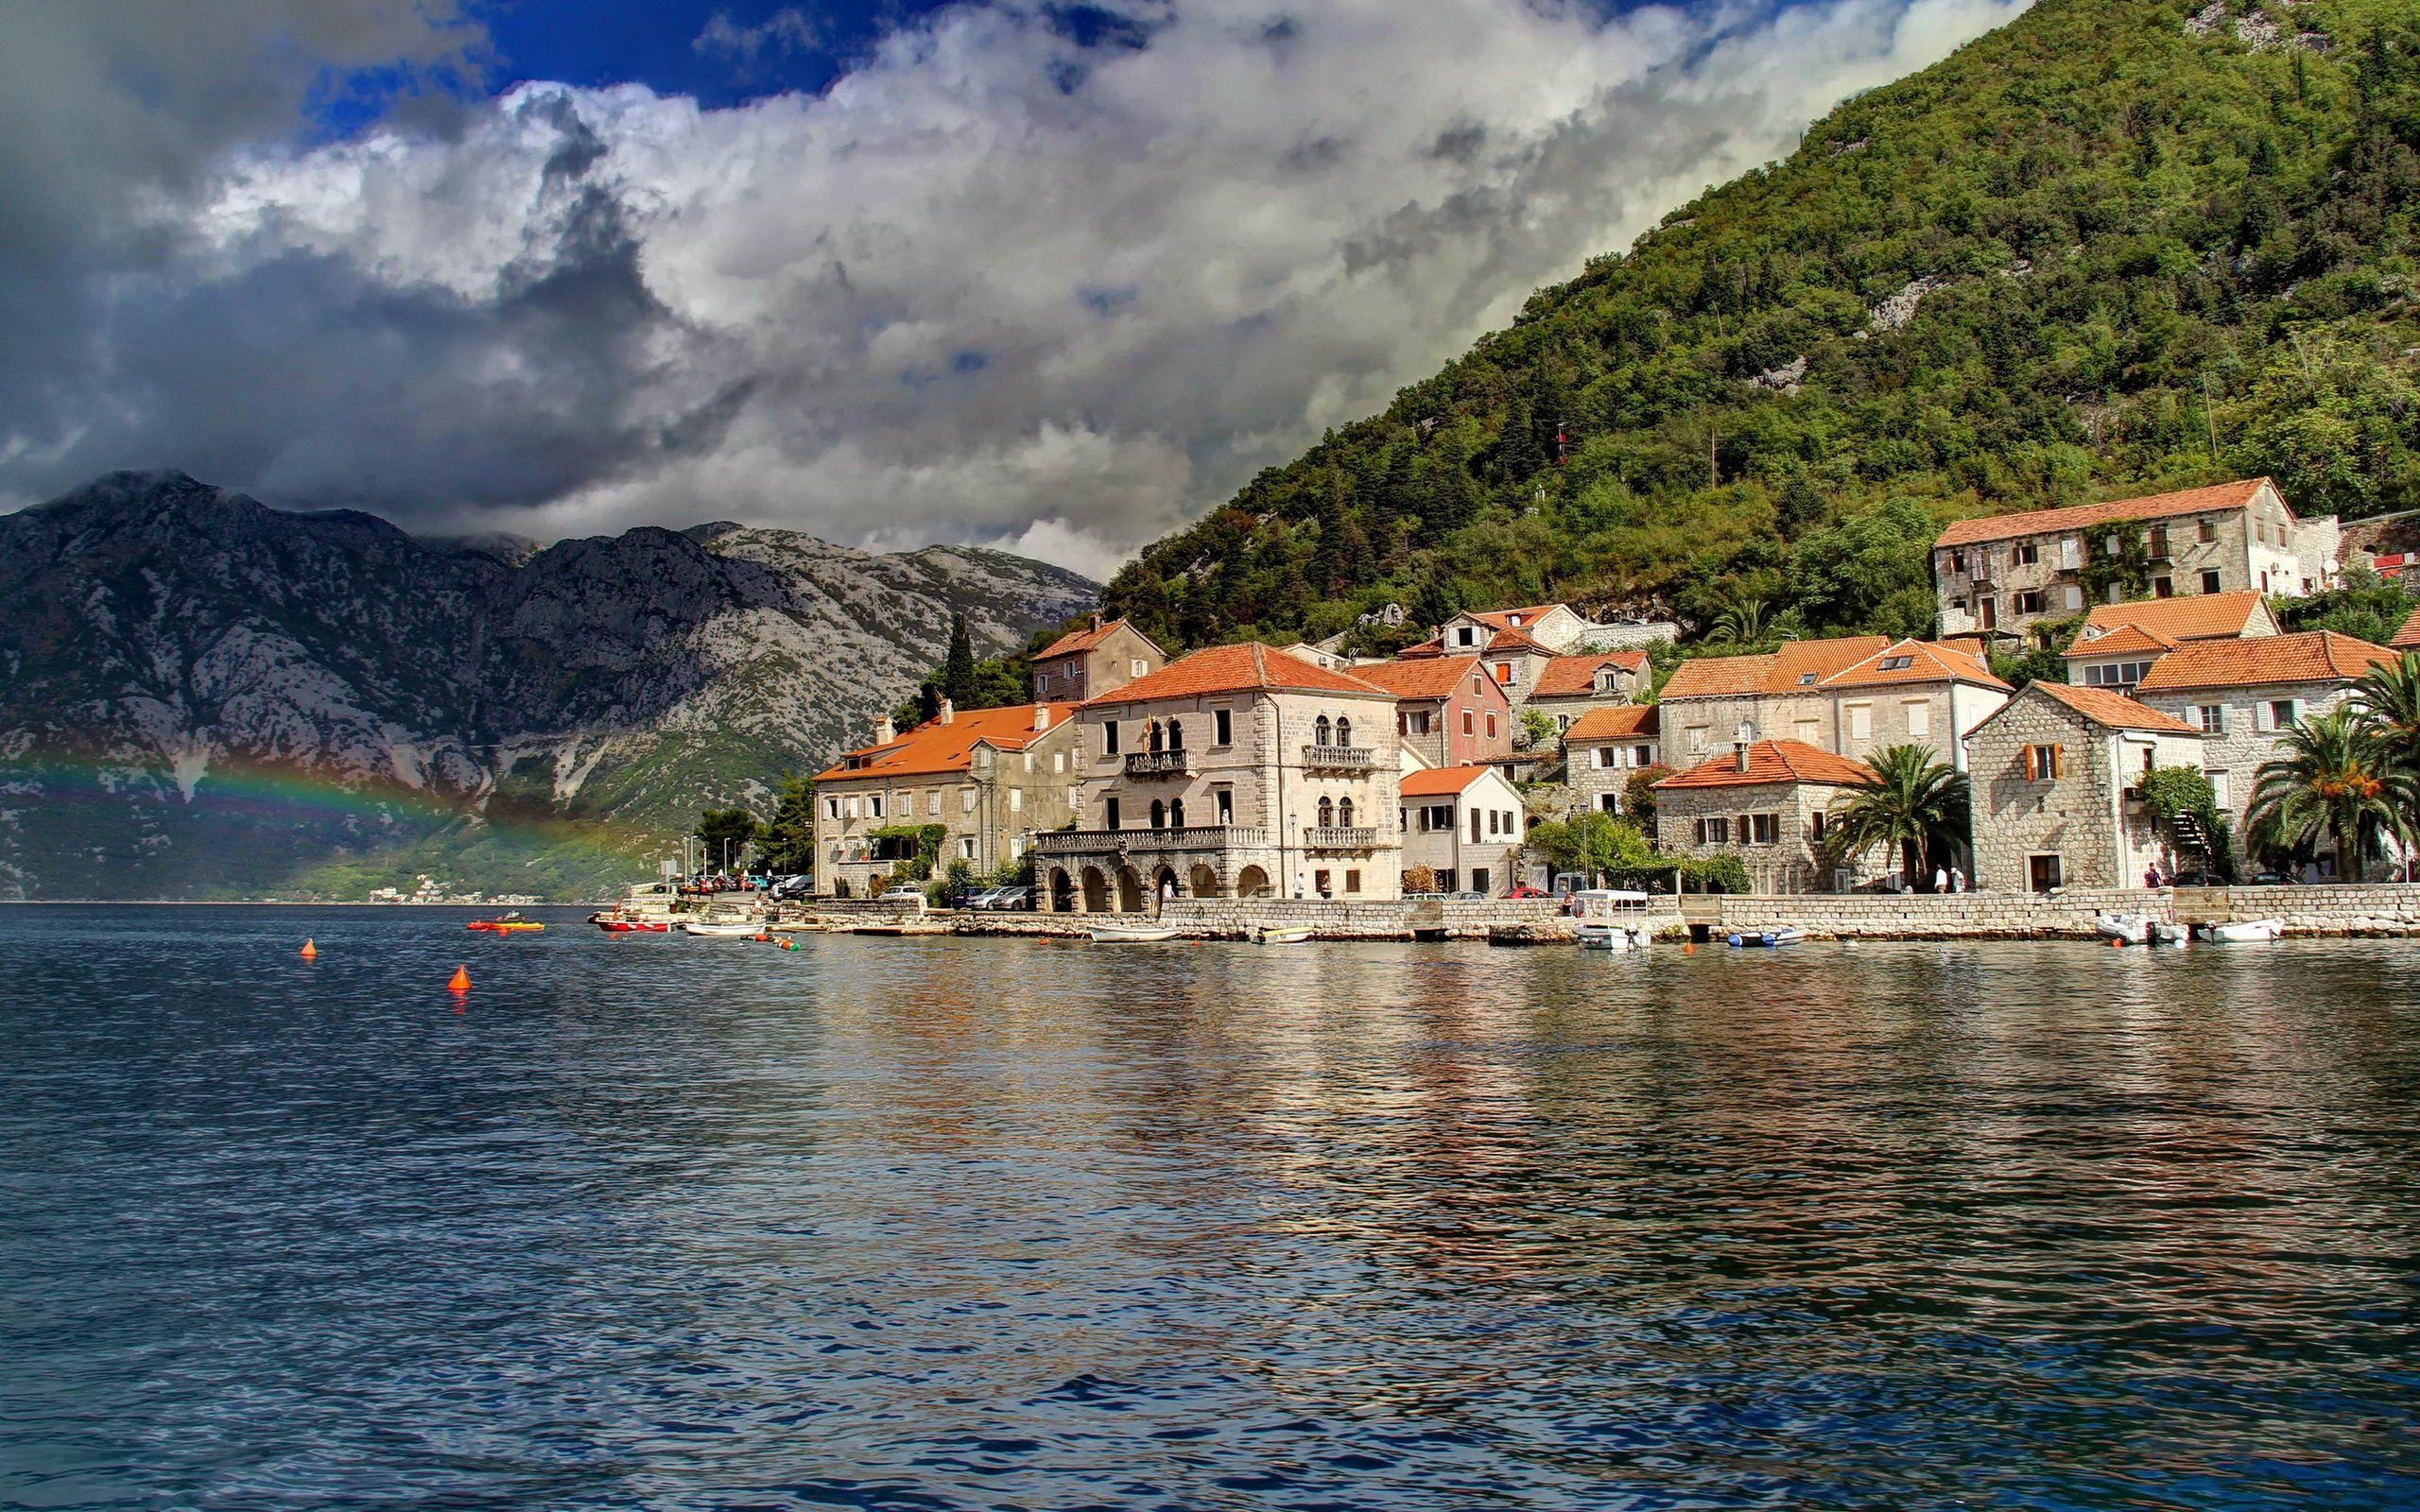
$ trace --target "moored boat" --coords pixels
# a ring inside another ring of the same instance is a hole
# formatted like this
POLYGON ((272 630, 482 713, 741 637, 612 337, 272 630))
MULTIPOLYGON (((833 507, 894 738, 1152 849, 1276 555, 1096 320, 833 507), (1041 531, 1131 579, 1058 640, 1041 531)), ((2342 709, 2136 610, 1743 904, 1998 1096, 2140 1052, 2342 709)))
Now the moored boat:
POLYGON ((1744 930, 1732 933, 1728 937, 1728 944, 1733 948, 1779 947, 1804 942, 1805 935, 1804 930, 1796 926, 1777 925, 1758 930, 1744 930))
POLYGON ((670 919, 650 919, 629 917, 616 908, 592 914, 588 920, 608 935, 642 933, 668 933, 671 927, 670 919))
POLYGON ((1268 945, 1305 943, 1310 939, 1312 932, 1308 926, 1261 926, 1253 932, 1251 937, 1254 943, 1268 945))
POLYGON ((467 931, 502 934, 543 932, 546 926, 542 922, 525 919, 515 912, 498 918, 469 920, 464 926, 467 931))
POLYGON ((762 920, 721 912, 685 919, 682 923, 682 930, 688 935, 708 937, 752 937, 764 932, 762 920))
POLYGON ((2189 926, 2173 920, 2154 919, 2148 924, 2149 940, 2154 944, 2183 945, 2187 943, 2191 932, 2189 926))
POLYGON ((1645 931, 1638 926, 1607 922, 1589 921, 1581 923, 1575 931, 1575 942, 1582 949, 1616 951, 1634 951, 1645 949, 1648 942, 1645 931))
POLYGON ((2238 943, 2261 943, 2273 942, 2281 937, 2284 930, 2283 919, 2273 919, 2208 924, 2204 926, 2205 937, 2213 941, 2238 943))
POLYGON ((2150 920, 2143 914, 2105 913, 2096 916, 2095 927, 2097 937, 2127 944, 2144 944, 2149 936, 2150 920))
POLYGON ((1173 926, 1101 924, 1093 926, 1089 932, 1090 937, 1096 942, 1125 942, 1129 943, 1160 942, 1174 938, 1178 932, 1173 926))
POLYGON ((1583 949, 1627 952, 1643 949, 1651 937, 1644 916, 1651 903, 1648 894, 1637 891, 1596 889, 1574 894, 1574 905, 1578 919, 1574 934, 1575 942, 1583 949))

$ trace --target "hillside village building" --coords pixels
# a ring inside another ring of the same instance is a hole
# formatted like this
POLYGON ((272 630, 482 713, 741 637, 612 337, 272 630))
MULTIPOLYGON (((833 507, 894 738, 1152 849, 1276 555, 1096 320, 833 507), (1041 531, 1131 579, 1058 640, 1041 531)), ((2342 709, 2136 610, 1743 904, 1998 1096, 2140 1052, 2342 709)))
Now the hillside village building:
POLYGON ((1552 657, 1536 671, 1521 707, 1552 715, 1560 730, 1567 730, 1577 718, 1593 709, 1632 704, 1651 685, 1652 670, 1645 652, 1633 650, 1552 657))
POLYGON ((1656 782, 1658 846, 1663 851, 1694 857, 1729 853, 1741 858, 1758 892, 1793 893, 1846 890, 1896 862, 1875 855, 1847 859, 1836 867, 1826 855, 1831 811, 1841 799, 1874 783, 1874 775, 1860 763, 1795 740, 1765 740, 1736 743, 1730 749, 1656 782))
POLYGON ((1497 610, 1463 611, 1445 622, 1435 638, 1400 652, 1402 658, 1480 655, 1490 676, 1503 686, 1516 712, 1541 697, 1551 700, 1550 710, 1571 717, 1590 703, 1629 701, 1640 692, 1650 670, 1642 646, 1676 639, 1678 627, 1664 622, 1609 625, 1588 621, 1565 605, 1555 604, 1497 610))
POLYGON ((1479 657, 1461 656, 1424 658, 1353 666, 1348 675, 1389 692, 1396 698, 1395 729, 1403 746, 1431 766, 1467 765, 1508 757, 1512 749, 1515 714, 1504 686, 1487 674, 1479 657))
MULTIPOLYGON (((2025 634, 2037 625, 2083 611, 2095 596, 2086 587, 2096 561, 2125 561, 2139 569, 2155 599, 2233 593, 2309 593, 2334 585, 2337 576, 2340 530, 2334 516, 2299 521, 2271 479, 2261 478, 2150 496, 1957 522, 1938 537, 1931 554, 1941 635, 1974 632, 2025 634)), ((2124 591, 2113 582, 2106 593, 2122 598, 2124 591)))
POLYGON ((1399 896, 1401 766, 1394 694, 1259 643, 1200 650, 1086 702, 1075 716, 1079 795, 1073 829, 1036 836, 1037 880, 1045 905, 1057 911, 1137 912, 1165 891, 1186 897, 1315 896, 1347 900, 1391 900, 1399 896))
POLYGON ((1167 662, 1163 650, 1123 617, 1104 624, 1099 613, 1094 613, 1086 628, 1064 635, 1035 655, 1032 662, 1032 696, 1036 701, 1080 702, 1114 690, 1159 669, 1167 662))
POLYGON ((920 828, 942 826, 941 866, 963 860, 979 871, 993 871, 1021 857, 1035 831, 1058 828, 1071 820, 1075 749, 1074 703, 1022 705, 958 713, 945 699, 939 716, 900 735, 887 716, 877 724, 873 744, 848 753, 815 778, 815 885, 821 896, 869 896, 900 863, 918 856, 920 828))
POLYGON ((1517 866, 1527 829, 1520 795, 1497 769, 1483 765, 1420 769, 1404 775, 1400 782, 1403 867, 1426 867, 1435 874, 1437 891, 1449 894, 1462 890, 1499 894, 1518 882, 1517 866))
POLYGON ((1962 737, 2005 702, 2011 689, 1976 656, 1937 643, 1866 636, 1784 643, 1772 653, 1685 661, 1673 673, 1659 698, 1662 763, 1685 771, 1733 745, 1779 738, 1857 761, 1881 747, 1902 744, 1930 746, 1944 762, 1963 770, 1962 737))
POLYGON ((2202 766, 2204 736, 2199 730, 2113 690, 2035 680, 1976 729, 1968 739, 1975 850, 1974 884, 1981 889, 2048 891, 2066 886, 2115 887, 2137 885, 2153 861, 2172 871, 2156 820, 2140 798, 2139 783, 2152 766, 2202 766))
POLYGON ((2273 637, 2281 629, 2266 599, 2255 592, 2101 605, 2092 610, 2073 644, 2063 653, 2069 683, 2133 690, 2160 658, 2187 643, 2273 637))
POLYGON ((1624 814, 1627 785, 1637 772, 1658 766, 1661 708, 1655 705, 1631 705, 1592 709, 1574 719, 1563 736, 1572 813, 1599 812, 1616 815, 1624 814))

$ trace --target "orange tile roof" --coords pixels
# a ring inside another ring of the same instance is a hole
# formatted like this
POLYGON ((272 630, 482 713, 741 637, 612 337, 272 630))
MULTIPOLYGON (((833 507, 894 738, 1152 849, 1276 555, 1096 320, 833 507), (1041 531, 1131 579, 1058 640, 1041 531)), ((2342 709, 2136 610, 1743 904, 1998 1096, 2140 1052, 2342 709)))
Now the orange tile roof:
POLYGON ((2406 649, 2420 648, 2420 609, 2416 609, 2391 639, 2388 645, 2396 649, 2406 649))
POLYGON ((2061 702, 2094 723, 2109 728, 2198 736, 2204 732, 2110 689, 2035 680, 2030 686, 2061 702))
POLYGON ((1087 651, 1099 644, 1117 628, 1129 623, 1122 617, 1093 627, 1072 632, 1063 636, 1034 656, 1033 660, 1039 662, 1087 651))
POLYGON ((1487 650, 1492 651, 1521 649, 1542 656, 1552 657, 1551 650, 1522 630, 1507 627, 1498 629, 1491 639, 1487 650))
POLYGON ((2377 663, 2396 660, 2394 651, 2342 633, 2326 630, 2237 641, 2204 641, 2182 646, 2156 662, 2142 679, 2139 693, 2291 683, 2343 681, 2358 678, 2377 663))
POLYGON ((1609 664, 1620 667, 1626 673, 1634 673, 1647 662, 1647 656, 1642 650, 1553 657, 1535 680, 1530 696, 1533 698, 1583 696, 1596 693, 1595 679, 1599 670, 1609 664))
POLYGON ((1495 769, 1485 765, 1464 765, 1424 769, 1406 774, 1400 779, 1399 793, 1406 798, 1439 797, 1457 795, 1495 769))
POLYGON ((2129 653, 2139 653, 2155 657, 2175 649, 2179 643, 2139 625, 2121 625, 2094 640, 2079 639, 2062 655, 2066 658, 2092 658, 2129 653))
POLYGON ((1566 607, 1560 604, 1514 607, 1502 610, 1466 611, 1466 616, 1499 628, 1512 627, 1516 620, 1521 625, 1531 625, 1556 609, 1566 607))
POLYGON ((2249 624, 2264 616, 2266 610, 2264 596, 2252 591, 2146 600, 2097 606, 2090 611, 2083 630, 2085 637, 2131 624, 2173 643, 2200 639, 2240 637, 2249 624))
POLYGON ((1819 687, 1843 688, 1945 681, 1962 681, 2011 692, 2010 685, 1991 672, 1979 656, 1933 643, 1909 639, 1891 644, 1851 665, 1820 679, 1819 687), (1909 663, 1904 666, 1887 665, 1903 658, 1909 663))
POLYGON ((2203 488, 2113 501, 1964 520, 1950 524, 1936 541, 1935 549, 1957 547, 2085 526, 2114 520, 2146 520, 2243 507, 2269 479, 2264 477, 2203 488))
POLYGON ((1276 690, 1315 692, 1389 699, 1394 696, 1362 679, 1325 669, 1262 643, 1255 642, 1205 648, 1182 658, 1139 679, 1090 699, 1085 707, 1105 707, 1227 692, 1276 690))
POLYGON ((1813 687, 1824 678, 1850 667, 1891 644, 1883 636, 1860 636, 1829 640, 1785 642, 1772 653, 1685 660, 1667 682, 1662 696, 1666 702, 1678 698, 1747 696, 1813 687))
POLYGON ((1729 787, 1806 782, 1851 786, 1874 785, 1877 778, 1865 765, 1795 740, 1768 740, 1754 743, 1747 747, 1748 771, 1738 771, 1736 751, 1728 750, 1698 765, 1653 783, 1656 789, 1729 787))
MULTIPOLYGON (((1402 699, 1442 699, 1451 696, 1466 678, 1478 671, 1479 657, 1470 655, 1453 658, 1439 657, 1394 661, 1357 666, 1352 675, 1402 699)), ((1482 681, 1494 682, 1481 672, 1482 681)))
MULTIPOLYGON (((924 722, 890 742, 844 753, 844 758, 866 758, 861 765, 850 767, 845 759, 816 776, 819 782, 942 774, 968 769, 974 746, 980 740, 1005 750, 1020 750, 1046 732, 1033 730, 1036 705, 1028 704, 956 713, 947 725, 937 719, 924 722)), ((1041 706, 1049 712, 1048 726, 1054 730, 1075 713, 1076 703, 1053 703, 1041 706)))
POLYGON ((1656 735, 1660 730, 1660 711, 1656 704, 1595 707, 1577 717, 1564 732, 1565 742, 1628 740, 1656 735))

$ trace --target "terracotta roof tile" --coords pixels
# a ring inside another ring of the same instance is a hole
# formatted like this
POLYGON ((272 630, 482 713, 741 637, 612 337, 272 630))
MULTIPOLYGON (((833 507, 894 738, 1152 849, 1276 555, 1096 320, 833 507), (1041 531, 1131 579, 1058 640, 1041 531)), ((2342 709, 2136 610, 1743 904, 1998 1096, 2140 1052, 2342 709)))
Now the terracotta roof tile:
POLYGON ((1856 664, 1888 646, 1891 641, 1879 635, 1784 643, 1772 653, 1685 660, 1668 681, 1661 697, 1667 702, 1678 698, 1745 696, 1814 687, 1824 678, 1856 664))
POLYGON ((1980 657, 1940 644, 1910 639, 1893 643, 1844 668, 1821 679, 1818 687, 1842 688, 1950 681, 1961 681, 2011 692, 2010 685, 1991 672, 1980 657))
POLYGON ((2264 477, 2197 489, 2100 503, 1971 519, 1951 524, 1935 541, 1935 549, 1970 545, 2086 526, 2113 520, 2146 520, 2242 507, 2269 479, 2264 477))
POLYGON ((2420 648, 2420 609, 2416 609, 2390 640, 2390 646, 2396 649, 2408 649, 2420 648))
POLYGON ((2344 681, 2357 679, 2377 663, 2396 660, 2394 651, 2337 632, 2325 630, 2236 641, 2204 641, 2184 645, 2154 662, 2137 690, 2142 693, 2294 683, 2344 681))
POLYGON ((2029 684, 2092 721, 2108 728, 2137 730, 2154 732, 2200 736, 2204 732, 2111 689, 2039 681, 2029 684))
POLYGON ((1628 740, 1655 736, 1660 731, 1660 711, 1657 705, 1626 705, 1593 708, 1577 717, 1564 732, 1564 742, 1628 740))
MULTIPOLYGON (((817 775, 816 782, 942 774, 968 769, 974 746, 983 740, 1003 750, 1020 750, 1046 732, 1033 730, 1036 705, 1028 704, 956 713, 947 725, 935 718, 915 727, 886 745, 866 747, 844 754, 844 760, 817 775), (852 768, 845 758, 865 758, 864 765, 852 768)), ((1048 726, 1054 730, 1071 717, 1078 706, 1070 702, 1041 705, 1049 712, 1048 726)))
POLYGON ((1257 642, 1212 647, 1194 652, 1143 678, 1088 700, 1086 707, 1104 707, 1236 691, 1286 690, 1390 698, 1394 696, 1359 679, 1322 668, 1257 642))
POLYGON ((1731 787, 1802 782, 1852 786, 1873 785, 1877 779, 1865 765, 1794 740, 1768 740, 1754 743, 1747 747, 1748 770, 1738 771, 1737 752, 1729 749, 1699 765, 1655 782, 1656 789, 1731 787))
POLYGON ((1460 794, 1495 769, 1485 765, 1464 765, 1424 769, 1406 774, 1400 780, 1399 792, 1405 798, 1442 797, 1460 794))
POLYGON ((1538 655, 1551 657, 1553 653, 1550 649, 1522 630, 1508 627, 1498 629, 1491 639, 1487 649, 1491 651, 1516 649, 1525 650, 1538 655))
POLYGON ((1039 662, 1087 651, 1101 643, 1114 631, 1129 623, 1123 617, 1103 624, 1097 628, 1089 628, 1065 634, 1036 654, 1033 660, 1039 662))
POLYGON ((2172 643, 2203 639, 2241 637, 2249 625, 2269 619, 2264 598, 2259 593, 2246 591, 2147 600, 2095 607, 2088 615, 2078 644, 2083 645, 2089 637, 2131 624, 2172 643))
POLYGON ((1467 677, 1479 670, 1479 658, 1472 655, 1453 658, 1435 657, 1380 662, 1355 667, 1352 675, 1402 699, 1441 699, 1451 696, 1467 677))
POLYGON ((2094 640, 2079 639, 2062 655, 2066 658, 2092 658, 2129 653, 2140 653, 2155 657, 2175 649, 2179 643, 2138 625, 2121 625, 2094 640))
POLYGON ((1599 668, 1613 664, 1627 674, 1635 674, 1648 661, 1644 651, 1616 652, 1553 657, 1536 679, 1530 695, 1533 698, 1586 696, 1596 692, 1595 679, 1599 668))

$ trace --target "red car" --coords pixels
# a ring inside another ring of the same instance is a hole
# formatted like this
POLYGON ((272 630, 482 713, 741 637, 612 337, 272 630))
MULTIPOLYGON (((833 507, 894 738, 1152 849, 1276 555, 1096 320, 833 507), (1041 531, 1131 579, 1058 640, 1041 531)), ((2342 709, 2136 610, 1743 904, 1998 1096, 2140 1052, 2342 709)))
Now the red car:
POLYGON ((1542 899, 1549 896, 1543 890, 1525 884, 1515 886, 1503 895, 1508 900, 1542 899))

